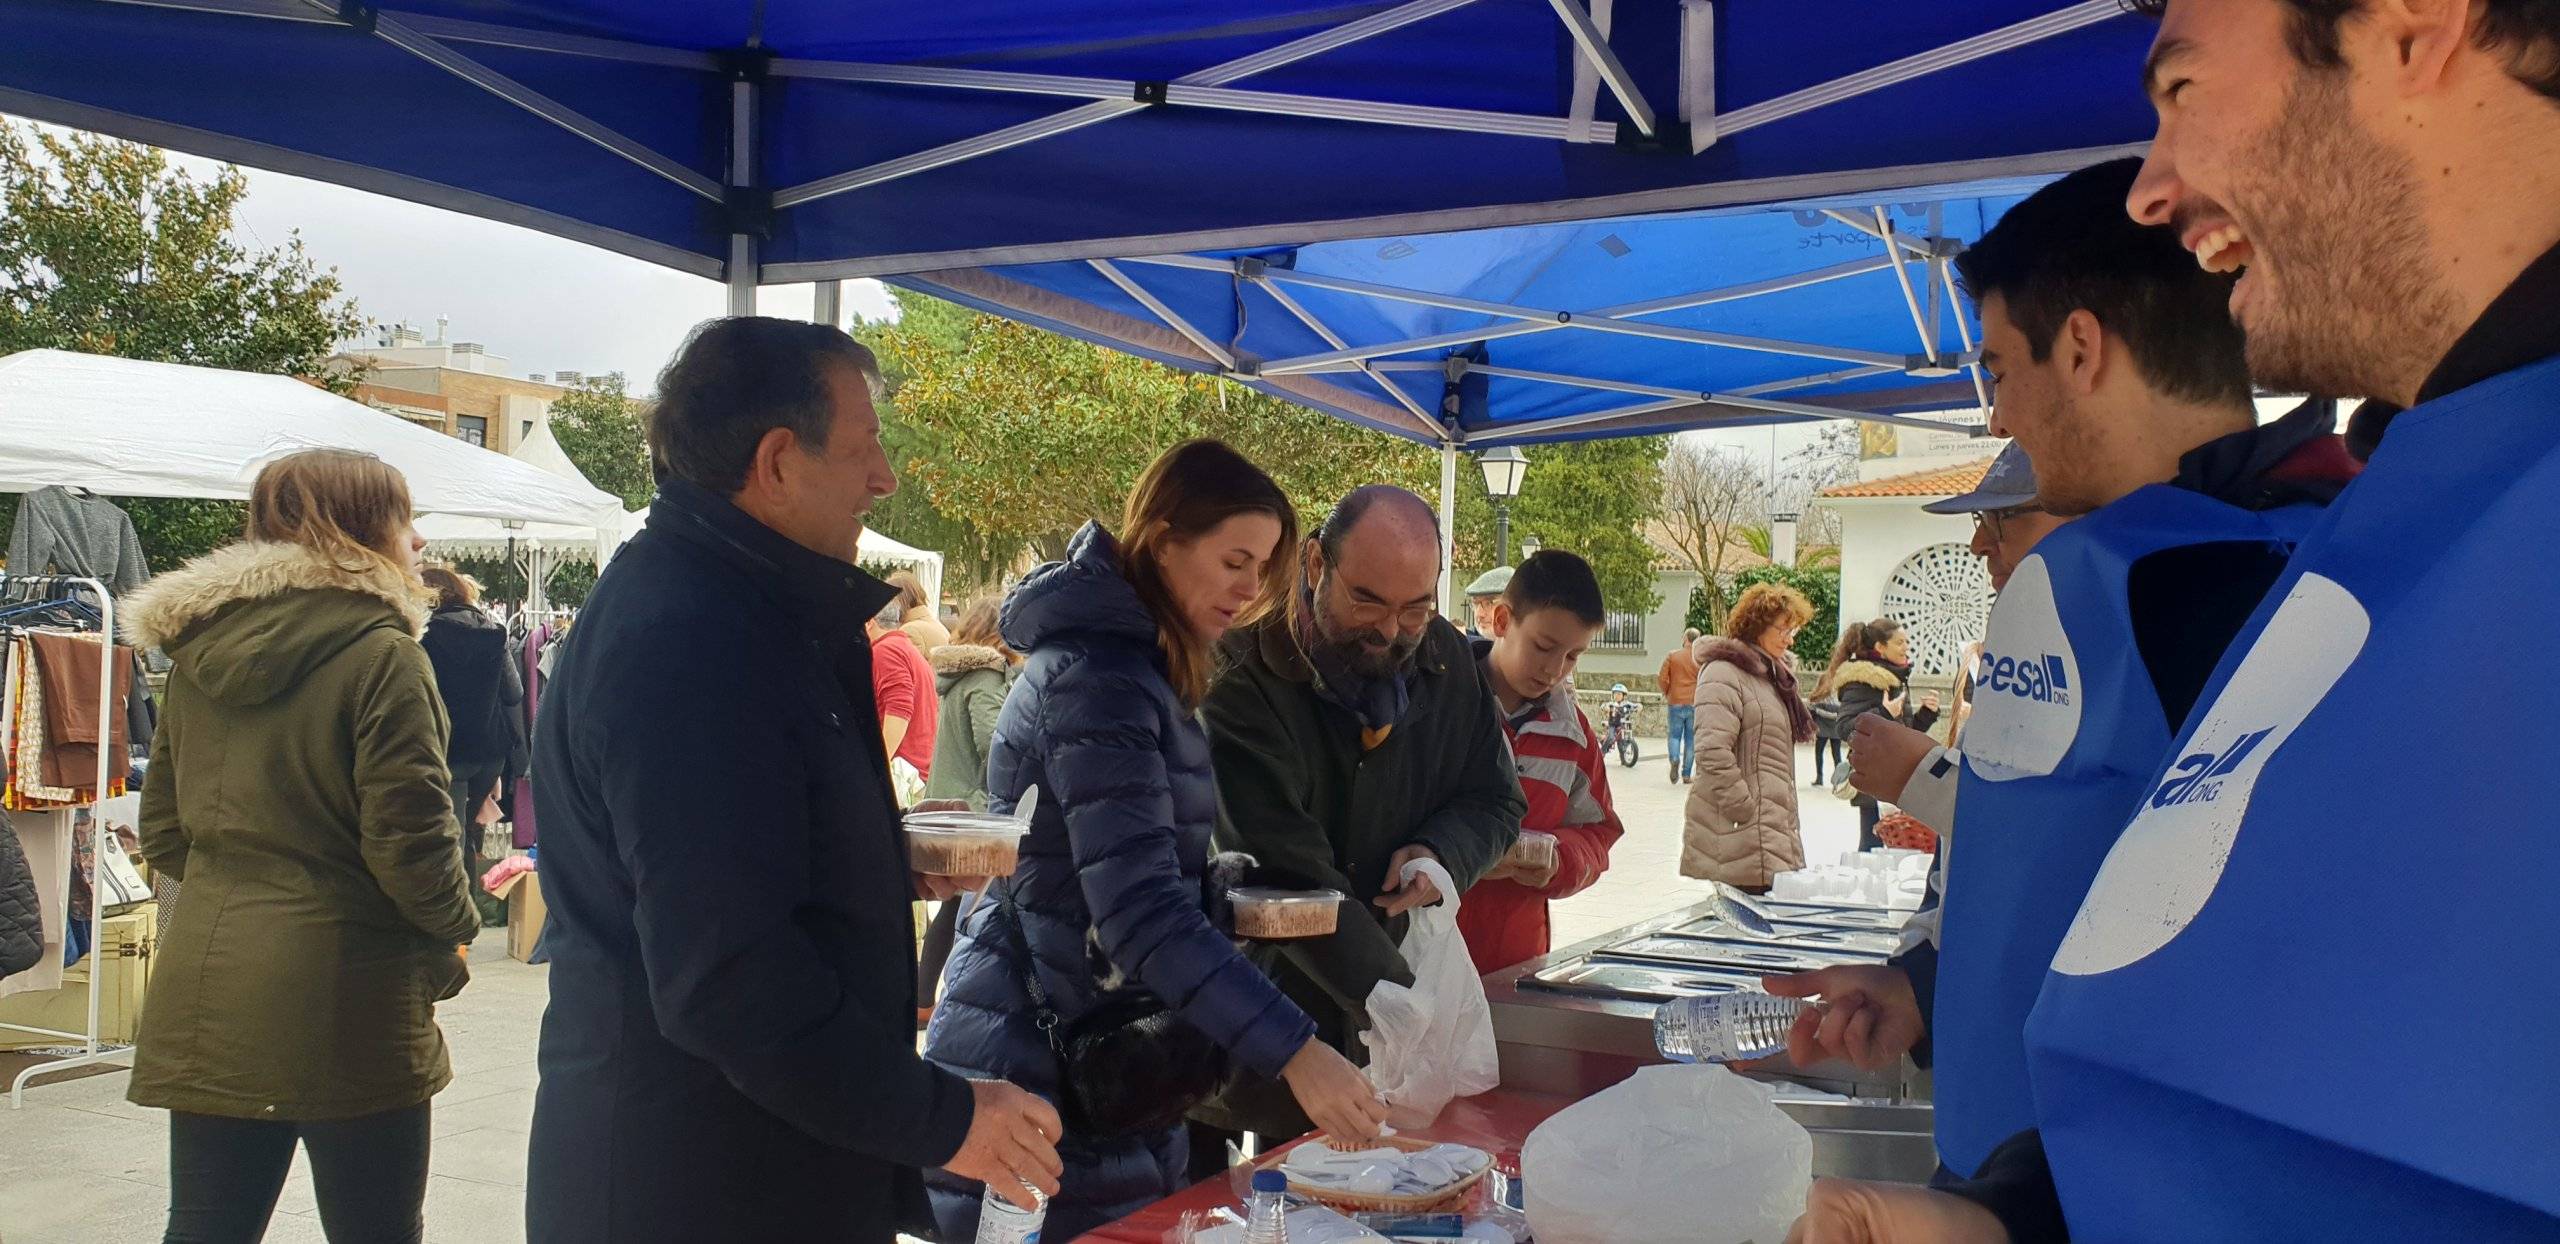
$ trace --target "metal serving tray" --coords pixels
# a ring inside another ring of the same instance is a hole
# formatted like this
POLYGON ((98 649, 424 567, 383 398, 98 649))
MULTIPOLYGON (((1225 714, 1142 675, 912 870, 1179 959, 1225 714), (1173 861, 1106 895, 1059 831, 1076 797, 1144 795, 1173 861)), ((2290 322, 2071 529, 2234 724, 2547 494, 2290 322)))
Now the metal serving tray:
POLYGON ((1609 963, 1586 958, 1566 961, 1521 979, 1520 985, 1552 992, 1601 998, 1656 1003, 1686 997, 1711 995, 1758 988, 1757 978, 1745 972, 1691 969, 1630 963, 1609 963))
POLYGON ((1775 937, 1757 938, 1716 916, 1709 916, 1663 931, 1667 935, 1693 937, 1710 940, 1816 948, 1847 954, 1880 958, 1888 957, 1899 950, 1899 933, 1825 927, 1785 921, 1774 922, 1775 937))
POLYGON ((1913 910, 1864 906, 1849 906, 1760 899, 1759 904, 1775 918, 1786 922, 1889 932, 1901 930, 1913 914, 1913 910))
POLYGON ((1628 961, 1685 968, 1722 969, 1729 972, 1754 973, 1800 972, 1844 964, 1871 964, 1880 961, 1873 957, 1848 955, 1769 942, 1724 942, 1690 937, 1655 935, 1632 939, 1602 948, 1592 958, 1602 961, 1628 961))

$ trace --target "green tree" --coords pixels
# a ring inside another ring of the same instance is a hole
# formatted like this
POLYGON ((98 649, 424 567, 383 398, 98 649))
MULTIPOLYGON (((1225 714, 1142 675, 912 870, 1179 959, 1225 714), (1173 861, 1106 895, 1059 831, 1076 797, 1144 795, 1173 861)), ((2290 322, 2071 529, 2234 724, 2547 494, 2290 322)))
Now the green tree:
MULTIPOLYGON (((1521 451, 1529 460, 1519 496, 1510 503, 1511 557, 1516 565, 1524 538, 1535 538, 1542 548, 1573 552, 1590 562, 1611 611, 1647 614, 1661 602, 1657 588, 1660 554, 1644 532, 1659 516, 1662 499, 1661 461, 1667 448, 1667 438, 1643 437, 1528 446, 1521 451)), ((1496 529, 1493 507, 1480 471, 1470 462, 1461 466, 1457 530, 1458 584, 1494 565, 1496 529)))
MULTIPOLYGON (((325 366, 335 344, 364 326, 333 270, 317 267, 296 235, 277 248, 252 248, 235 236, 232 223, 248 184, 238 169, 226 166, 207 181, 177 170, 154 148, 91 135, 53 132, 0 119, 0 354, 43 347, 304 377, 343 393, 355 382, 325 366)), ((197 500, 121 499, 155 569, 173 566, 238 536, 243 520, 239 503, 197 500)), ((15 499, 0 497, 0 529, 14 518, 15 499)))
POLYGON ((621 375, 590 378, 581 387, 553 400, 549 418, 551 429, 563 451, 593 485, 619 497, 627 510, 648 506, 655 489, 646 441, 643 404, 629 397, 621 375))

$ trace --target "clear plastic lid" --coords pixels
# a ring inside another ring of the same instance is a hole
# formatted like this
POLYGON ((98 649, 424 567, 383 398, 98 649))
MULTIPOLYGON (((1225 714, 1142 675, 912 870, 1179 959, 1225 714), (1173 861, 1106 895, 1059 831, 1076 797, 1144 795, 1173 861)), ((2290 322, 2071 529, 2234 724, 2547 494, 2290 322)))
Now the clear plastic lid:
POLYGON ((1233 902, 1250 904, 1288 906, 1331 906, 1345 901, 1346 896, 1335 890, 1294 890, 1263 887, 1242 887, 1229 890, 1228 897, 1233 902))
POLYGON ((1027 828, 1013 817, 988 813, 945 811, 907 813, 903 820, 903 827, 910 833, 936 835, 966 836, 975 838, 992 837, 1018 838, 1024 835, 1027 828))

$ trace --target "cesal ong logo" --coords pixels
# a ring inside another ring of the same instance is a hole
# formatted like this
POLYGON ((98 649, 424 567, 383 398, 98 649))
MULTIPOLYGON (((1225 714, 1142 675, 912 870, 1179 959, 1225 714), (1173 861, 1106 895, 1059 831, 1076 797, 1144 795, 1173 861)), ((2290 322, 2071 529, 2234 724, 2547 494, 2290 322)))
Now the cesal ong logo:
POLYGON ((2219 798, 2223 779, 2237 770, 2275 731, 2270 727, 2245 734, 2221 750, 2199 752, 2183 757, 2170 768, 2168 777, 2149 799, 2149 807, 2157 809, 2192 803, 2208 803, 2219 798))
POLYGON ((2039 657, 2018 658, 1998 655, 1986 648, 1982 654, 1975 681, 1987 692, 2008 694, 2043 704, 2068 705, 2072 703, 2071 681, 2065 660, 2059 654, 2047 653, 2039 657))
POLYGON ((2174 763, 2117 839, 2052 963, 2055 972, 2076 976, 2100 974, 2138 963, 2172 942, 2195 920, 2219 885, 2265 770, 2360 655, 2372 626, 2365 608, 2335 580, 2308 573, 2295 583, 2219 694, 2196 710, 2199 723, 2174 763))
POLYGON ((1978 691, 1975 715, 1966 724, 1962 750, 1969 770, 1984 780, 2001 782, 2054 774, 2078 738, 2083 708, 2075 695, 2083 680, 2073 645, 2059 615, 2050 568, 2042 555, 2031 555, 2022 562, 1994 604, 1983 653, 1974 670, 1978 691))

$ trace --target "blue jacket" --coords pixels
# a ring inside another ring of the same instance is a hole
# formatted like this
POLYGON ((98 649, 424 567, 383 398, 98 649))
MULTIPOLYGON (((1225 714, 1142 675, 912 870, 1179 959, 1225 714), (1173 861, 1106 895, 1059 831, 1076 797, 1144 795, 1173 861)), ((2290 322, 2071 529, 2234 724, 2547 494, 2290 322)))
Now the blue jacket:
MULTIPOLYGON (((1107 975, 1150 990, 1257 1075, 1274 1076, 1314 1033, 1314 1023, 1213 927, 1203 909, 1202 879, 1220 806, 1205 733, 1168 683, 1155 623, 1119 569, 1116 542, 1097 525, 1089 525, 1072 540, 1069 559, 1035 571, 1006 602, 1002 626, 1007 644, 1027 655, 1018 683, 1003 705, 989 762, 989 805, 1008 813, 1034 784, 1041 798, 1009 887, 1051 1003, 1069 1022, 1092 1006, 1107 975)), ((928 1059, 971 1078, 1002 1078, 1057 1101, 1058 1062, 1034 1022, 1015 940, 998 902, 980 900, 964 920, 925 1047, 928 1059)), ((1180 1188, 1186 1159, 1178 1128, 1159 1135, 1105 1142, 1071 1135, 1060 1146, 1067 1166, 1062 1193, 1050 1206, 1043 1235, 1064 1240, 1180 1188)), ((971 1238, 979 1187, 938 1175, 933 1184, 936 1215, 946 1239, 971 1238)))
POLYGON ((892 593, 851 566, 800 547, 706 490, 669 482, 640 534, 611 563, 568 641, 543 697, 535 741, 551 968, 527 1181, 528 1237, 537 1244, 768 1239, 882 1241, 921 1225, 927 1213, 917 1169, 952 1158, 974 1114, 968 1086, 915 1056, 912 887, 873 699, 863 624, 892 593))

